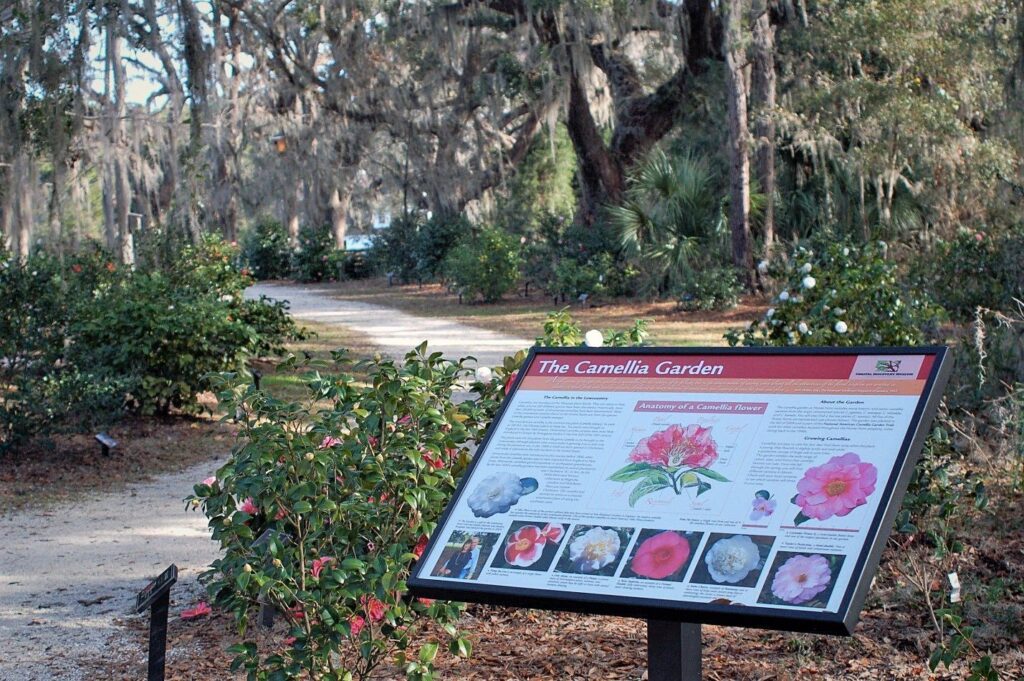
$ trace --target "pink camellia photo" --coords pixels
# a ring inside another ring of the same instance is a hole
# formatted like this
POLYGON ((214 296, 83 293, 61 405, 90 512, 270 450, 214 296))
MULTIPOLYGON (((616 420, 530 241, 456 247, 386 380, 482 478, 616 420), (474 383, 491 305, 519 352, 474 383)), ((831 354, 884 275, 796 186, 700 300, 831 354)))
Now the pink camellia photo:
POLYGON ((504 568, 518 568, 536 570, 546 569, 550 564, 565 533, 565 526, 560 524, 544 523, 518 522, 513 524, 505 538, 503 550, 496 557, 493 567, 504 568))
POLYGON ((609 479, 616 482, 638 482, 629 497, 629 504, 632 508, 641 497, 666 489, 671 489, 679 496, 686 488, 695 488, 698 496, 711 489, 711 484, 702 478, 728 483, 727 478, 709 468, 718 458, 717 444, 711 436, 711 428, 693 424, 684 427, 677 424, 673 424, 642 439, 633 447, 628 456, 630 463, 612 474, 609 479))
POLYGON ((758 600, 762 603, 768 604, 825 609, 835 586, 835 581, 845 560, 845 556, 834 554, 779 552, 758 600))
POLYGON ((849 452, 833 457, 823 465, 809 468, 797 485, 797 493, 791 501, 801 508, 794 521, 798 525, 811 519, 825 520, 834 516, 842 517, 848 515, 853 509, 865 504, 869 495, 874 492, 877 480, 877 469, 873 464, 862 462, 856 453, 849 452))
POLYGON ((641 578, 654 580, 681 581, 692 556, 694 547, 703 535, 699 533, 685 532, 673 530, 643 530, 639 535, 636 546, 621 577, 641 578))

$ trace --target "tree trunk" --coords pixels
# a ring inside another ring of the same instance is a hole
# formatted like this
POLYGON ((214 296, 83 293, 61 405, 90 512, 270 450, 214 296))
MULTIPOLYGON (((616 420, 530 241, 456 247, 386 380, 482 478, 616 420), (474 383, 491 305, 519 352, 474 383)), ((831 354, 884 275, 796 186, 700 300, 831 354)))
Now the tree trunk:
POLYGON ((15 214, 14 255, 23 262, 28 259, 31 251, 32 228, 34 220, 33 199, 33 191, 36 185, 32 164, 32 160, 27 151, 22 151, 15 159, 14 186, 17 190, 16 199, 17 210, 15 214))
POLYGON ((765 199, 762 227, 762 236, 766 255, 770 254, 775 238, 775 226, 774 203, 776 184, 775 157, 775 126, 773 111, 776 105, 775 43, 775 27, 772 25, 767 0, 754 0, 753 49, 752 99, 757 110, 754 132, 757 139, 756 156, 756 170, 759 183, 765 199))
POLYGON ((746 60, 742 42, 742 0, 727 0, 723 6, 725 12, 724 41, 724 53, 726 64, 726 81, 728 112, 729 142, 728 147, 730 197, 728 218, 731 236, 733 265, 740 271, 742 281, 748 289, 753 287, 752 268, 751 232, 749 221, 750 196, 749 191, 750 166, 749 159, 749 134, 747 118, 747 89, 743 71, 746 60))
POLYGON ((296 180, 292 186, 290 191, 286 189, 285 206, 285 222, 287 230, 289 245, 294 249, 298 244, 298 239, 300 222, 299 211, 299 197, 302 191, 302 184, 301 180, 296 180))
POLYGON ((332 233, 335 248, 341 250, 345 249, 345 240, 347 225, 348 214, 351 198, 348 192, 341 193, 337 187, 331 193, 329 204, 330 208, 332 233))

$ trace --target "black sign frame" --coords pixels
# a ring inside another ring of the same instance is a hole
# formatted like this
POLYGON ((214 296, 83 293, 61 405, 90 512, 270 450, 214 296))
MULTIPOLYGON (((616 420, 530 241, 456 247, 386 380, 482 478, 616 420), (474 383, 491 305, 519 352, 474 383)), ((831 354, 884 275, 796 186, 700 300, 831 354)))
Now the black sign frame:
MULTIPOLYGON (((458 601, 468 601, 504 606, 544 609, 700 624, 708 624, 836 635, 852 635, 914 468, 918 461, 952 369, 947 346, 897 347, 855 346, 840 348, 692 348, 660 347, 626 348, 531 348, 510 392, 499 409, 489 430, 438 523, 437 530, 445 528, 456 501, 461 499, 469 480, 485 455, 490 437, 513 401, 517 389, 538 355, 639 355, 765 356, 906 355, 928 355, 933 357, 932 365, 889 476, 885 481, 879 503, 837 612, 801 611, 730 604, 701 603, 535 589, 524 590, 509 586, 430 579, 425 558, 418 561, 407 583, 412 595, 458 601)), ((436 543, 444 540, 440 532, 435 530, 422 555, 431 556, 436 543)))

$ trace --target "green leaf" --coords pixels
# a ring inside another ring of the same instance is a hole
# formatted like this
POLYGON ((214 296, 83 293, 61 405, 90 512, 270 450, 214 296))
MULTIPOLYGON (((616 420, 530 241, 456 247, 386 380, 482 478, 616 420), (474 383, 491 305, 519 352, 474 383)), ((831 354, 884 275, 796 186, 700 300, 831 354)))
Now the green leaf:
POLYGON ((643 463, 631 463, 618 470, 609 477, 609 480, 617 482, 628 482, 642 478, 647 477, 648 473, 655 469, 651 464, 643 463))
POLYGON ((799 525, 807 521, 811 520, 811 518, 807 516, 801 511, 797 515, 794 520, 794 525, 799 525))
POLYGON ((640 483, 634 488, 629 497, 629 504, 632 508, 638 500, 649 494, 671 487, 672 486, 664 483, 664 482, 648 480, 640 483))
POLYGON ((730 482, 727 478, 716 472, 710 469, 701 467, 698 467, 691 470, 693 472, 713 480, 721 482, 730 482))
POLYGON ((307 501, 300 501, 293 504, 292 510, 296 513, 301 514, 309 514, 312 510, 312 505, 307 501))
POLYGON ((431 663, 435 658, 438 651, 438 644, 434 643, 425 643, 421 649, 419 654, 419 658, 422 663, 427 664, 431 663))

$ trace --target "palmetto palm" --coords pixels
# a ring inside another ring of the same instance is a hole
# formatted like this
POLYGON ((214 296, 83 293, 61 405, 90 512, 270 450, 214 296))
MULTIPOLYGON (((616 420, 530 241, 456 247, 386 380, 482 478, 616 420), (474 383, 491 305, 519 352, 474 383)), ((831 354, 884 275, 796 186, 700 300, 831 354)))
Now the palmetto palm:
POLYGON ((685 279, 703 254, 719 248, 725 235, 724 226, 721 219, 721 203, 715 190, 714 178, 705 159, 689 155, 671 158, 657 150, 640 166, 631 178, 625 201, 621 205, 609 207, 609 220, 616 230, 627 255, 644 257, 648 265, 660 269, 663 290, 670 290, 685 279))

